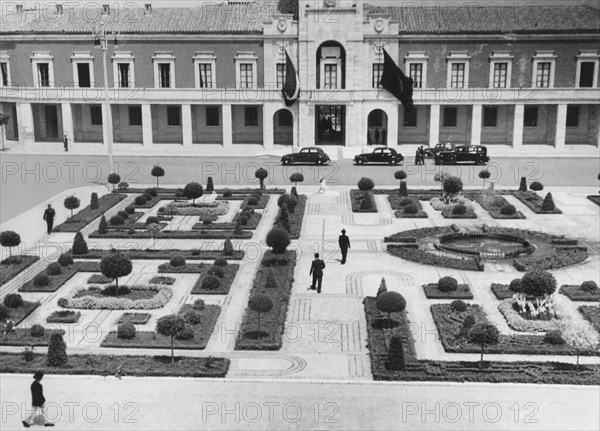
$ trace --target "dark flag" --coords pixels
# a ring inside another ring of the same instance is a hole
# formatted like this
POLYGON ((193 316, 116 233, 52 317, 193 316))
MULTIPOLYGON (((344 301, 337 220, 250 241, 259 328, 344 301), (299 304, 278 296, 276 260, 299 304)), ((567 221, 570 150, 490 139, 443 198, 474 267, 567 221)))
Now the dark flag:
POLYGON ((399 100, 400 100, 405 109, 411 111, 413 108, 413 102, 412 98, 413 92, 413 80, 409 77, 406 76, 389 55, 385 49, 383 49, 384 57, 384 69, 379 84, 385 89, 395 96, 399 100))
POLYGON ((298 100, 300 91, 300 87, 299 78, 297 74, 294 66, 286 50, 286 72, 284 85, 282 91, 286 106, 290 107, 298 100))

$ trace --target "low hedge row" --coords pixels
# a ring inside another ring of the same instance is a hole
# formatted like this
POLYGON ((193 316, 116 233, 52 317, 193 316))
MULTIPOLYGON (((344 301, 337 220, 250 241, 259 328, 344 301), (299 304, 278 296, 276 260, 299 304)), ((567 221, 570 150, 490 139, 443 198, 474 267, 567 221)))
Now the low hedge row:
MULTIPOLYGON (((132 260, 169 260, 175 256, 181 256, 187 259, 212 260, 223 257, 229 260, 241 260, 244 256, 244 251, 238 250, 234 250, 232 254, 226 254, 221 250, 181 250, 173 249, 159 250, 147 249, 145 250, 132 249, 128 250, 119 250, 132 260)), ((84 257, 87 259, 100 259, 105 256, 110 254, 111 250, 100 250, 92 249, 84 257)), ((218 246, 222 249, 222 245, 218 246)))
POLYGON ((525 272, 534 269, 540 269, 544 270, 560 268, 580 263, 584 261, 588 258, 588 250, 584 247, 556 247, 553 253, 551 252, 539 252, 533 255, 516 259, 513 262, 514 267, 519 271, 525 272))
MULTIPOLYGON (((89 262, 86 261, 82 262, 75 262, 67 267, 63 267, 61 273, 53 276, 49 276, 49 284, 46 286, 37 286, 35 283, 35 277, 31 280, 23 284, 18 290, 21 292, 55 292, 61 287, 72 277, 79 272, 100 272, 100 266, 99 262, 89 262)), ((46 269, 44 268, 41 272, 36 275, 36 277, 41 274, 46 274, 46 269)))
MULTIPOLYGON (((240 234, 236 234, 230 231, 207 230, 206 232, 200 231, 161 231, 153 238, 158 239, 224 239, 228 238, 235 239, 252 239, 252 232, 245 231, 240 234)), ((137 231, 134 233, 130 234, 126 231, 109 231, 108 233, 102 234, 95 232, 89 235, 89 238, 104 238, 123 239, 132 238, 137 239, 141 238, 145 239, 149 239, 154 236, 148 231, 137 231)))
POLYGON ((509 289, 509 285, 500 284, 496 283, 492 283, 491 285, 491 289, 496 298, 500 300, 503 300, 511 298, 515 295, 515 292, 513 292, 509 289))
POLYGON ((350 190, 351 207, 353 212, 362 213, 376 213, 378 212, 376 203, 373 195, 371 191, 367 192, 363 192, 359 190, 350 190), (361 202, 366 194, 370 194, 372 199, 372 206, 369 208, 361 208, 361 202))
POLYGON ((210 270, 210 266, 206 267, 206 269, 202 275, 198 279, 194 285, 192 289, 191 294, 201 294, 226 295, 228 294, 232 285, 238 270, 239 270, 239 265, 229 264, 223 268, 224 276, 223 278, 220 278, 220 284, 217 289, 209 290, 203 288, 203 282, 205 277, 210 270))
POLYGON ((514 212, 516 213, 510 215, 504 214, 503 215, 501 211, 504 206, 510 203, 504 198, 500 196, 494 197, 493 202, 489 204, 483 196, 480 195, 476 197, 476 202, 485 209, 489 213, 492 218, 497 219, 525 219, 526 217, 519 211, 514 212))
MULTIPOLYGON (((41 346, 48 346, 52 335, 56 333, 64 335, 66 331, 54 329, 46 329, 41 337, 35 337, 31 335, 30 328, 18 328, 10 333, 0 335, 0 345, 11 346, 32 346, 36 347, 41 346)), ((7 353, 3 352, 0 356, 0 363, 2 363, 2 359, 7 353)))
POLYGON ((457 290, 453 291, 444 292, 439 290, 437 282, 423 285, 424 292, 428 300, 429 299, 459 299, 468 300, 473 299, 473 295, 468 285, 464 284, 459 284, 457 290))
POLYGON ((305 214, 306 209, 307 197, 304 195, 297 195, 297 204, 294 210, 294 214, 289 214, 290 234, 290 239, 299 239, 305 214))
POLYGON ((393 255, 406 260, 426 265, 432 265, 447 268, 475 271, 483 271, 484 267, 479 258, 464 258, 460 259, 437 255, 428 252, 417 248, 402 247, 398 244, 388 244, 387 249, 388 252, 393 255))
POLYGON ((113 195, 113 193, 101 196, 98 200, 99 207, 96 209, 91 209, 90 204, 63 223, 57 226, 53 230, 53 232, 76 232, 81 230, 90 223, 101 216, 117 204, 127 197, 127 195, 118 193, 113 195))

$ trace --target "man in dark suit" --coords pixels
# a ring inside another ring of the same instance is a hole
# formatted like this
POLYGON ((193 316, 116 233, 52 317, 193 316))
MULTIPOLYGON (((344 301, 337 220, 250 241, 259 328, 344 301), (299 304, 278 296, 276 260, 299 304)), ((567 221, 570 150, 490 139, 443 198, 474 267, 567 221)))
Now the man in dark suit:
POLYGON ((55 424, 46 421, 44 413, 45 398, 43 394, 43 388, 40 382, 42 379, 44 374, 39 371, 34 373, 34 381, 31 385, 32 405, 34 412, 27 417, 22 423, 24 427, 29 428, 34 420, 35 420, 36 416, 41 415, 44 425, 44 426, 51 427, 55 424))
POLYGON ((315 253, 315 258, 312 262, 309 274, 313 276, 312 281, 311 290, 317 290, 317 293, 321 293, 322 280, 323 274, 323 270, 326 266, 323 260, 319 259, 319 253, 315 253))
POLYGON ((350 243, 349 238, 346 234, 346 230, 342 229, 341 234, 338 239, 338 243, 341 251, 342 257, 341 265, 342 263, 342 265, 346 263, 347 254, 348 250, 350 247, 350 243))
POLYGON ((50 234, 52 230, 55 216, 55 211, 49 203, 48 206, 44 213, 43 218, 46 222, 47 226, 47 233, 50 234))

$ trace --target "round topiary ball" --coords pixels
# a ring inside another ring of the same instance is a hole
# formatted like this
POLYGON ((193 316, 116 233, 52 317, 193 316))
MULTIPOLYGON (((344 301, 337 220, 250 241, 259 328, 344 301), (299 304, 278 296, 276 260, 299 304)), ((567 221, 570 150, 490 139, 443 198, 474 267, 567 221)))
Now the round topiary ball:
POLYGON ((536 297, 542 297, 545 295, 551 295, 556 289, 556 280, 553 275, 546 271, 537 269, 527 272, 522 278, 523 290, 525 294, 536 297))
POLYGON ((232 191, 228 189, 225 189, 223 193, 223 197, 225 198, 229 198, 232 197, 232 191))
POLYGON ((411 205, 407 205, 404 209, 404 213, 406 214, 413 215, 418 213, 418 211, 419 211, 417 206, 413 204, 409 204, 411 205))
POLYGON ((201 323, 201 314, 197 311, 189 311, 184 314, 184 319, 188 324, 193 325, 197 325, 201 323))
POLYGON ((136 197, 134 201, 136 205, 144 205, 147 203, 147 199, 142 195, 140 195, 136 197))
POLYGON ((544 187, 543 187, 542 183, 541 183, 537 181, 531 183, 529 188, 534 191, 539 191, 543 190, 544 187))
POLYGON ((146 220, 146 225, 153 224, 160 224, 158 217, 154 216, 149 216, 146 220))
POLYGON ((147 201, 153 200, 152 199, 152 195, 148 193, 143 193, 142 195, 146 200, 147 201))
POLYGON ((215 290, 219 288, 221 284, 221 283, 220 279, 216 276, 212 275, 207 275, 202 281, 202 286, 201 284, 202 289, 207 290, 215 290))
POLYGON ((129 212, 125 211, 126 210, 121 210, 120 212, 119 210, 117 214, 123 218, 124 220, 129 218, 130 215, 129 212))
POLYGON ((214 260, 213 265, 222 267, 226 267, 228 264, 227 260, 224 258, 219 257, 214 260))
POLYGON ((216 266, 212 266, 207 272, 208 275, 213 275, 219 278, 224 278, 224 271, 222 267, 216 266))
POLYGON ((450 305, 451 309, 458 312, 462 312, 466 311, 468 307, 466 303, 462 300, 459 299, 452 301, 450 305))
POLYGON ((174 267, 182 267, 186 265, 186 261, 184 257, 179 255, 175 256, 170 259, 170 265, 174 267))
POLYGON ((514 215, 516 213, 516 209, 514 205, 510 204, 505 204, 507 205, 502 206, 501 211, 500 209, 501 214, 505 215, 510 216, 514 215))
POLYGON ((191 326, 190 326, 186 324, 183 329, 176 334, 175 337, 178 340, 190 340, 194 339, 195 333, 194 335, 194 331, 191 326))
POLYGON ((34 285, 38 287, 44 287, 49 285, 50 283, 50 279, 48 275, 44 273, 43 273, 36 275, 34 279, 34 285))
POLYGON ((254 197, 249 197, 247 201, 247 205, 252 206, 256 206, 258 203, 258 199, 257 199, 254 197))
POLYGON ((359 181, 357 185, 358 185, 359 190, 363 191, 363 192, 372 190, 375 186, 373 180, 370 180, 372 179, 366 177, 362 177, 359 181))
POLYGON ((152 197, 156 197, 157 195, 157 189, 155 188, 149 188, 144 191, 144 194, 147 194, 151 196, 152 197))
POLYGON ((118 325, 117 333, 117 337, 121 339, 132 339, 135 337, 136 333, 136 329, 134 324, 130 322, 126 322, 118 325))
POLYGON ((3 301, 5 306, 11 309, 14 309, 20 307, 24 304, 24 302, 21 296, 21 295, 15 293, 11 293, 5 296, 4 301, 3 301))
POLYGON ((72 264, 73 264, 73 258, 70 252, 66 252, 61 254, 57 260, 58 264, 64 267, 68 266, 72 264))
POLYGON ((455 205, 452 210, 452 214, 457 215, 462 215, 466 214, 467 210, 466 206, 462 204, 457 204, 459 205, 455 205))
POLYGON ((61 274, 62 272, 62 268, 60 264, 56 262, 51 262, 53 263, 48 264, 46 269, 46 273, 51 276, 55 276, 61 274))
POLYGON ((438 290, 442 291, 443 292, 449 292, 456 291, 458 288, 458 283, 456 279, 452 277, 447 276, 440 279, 439 278, 438 285, 438 290))
POLYGON ((565 344, 565 341, 560 330, 553 330, 546 332, 546 333, 544 337, 544 342, 554 345, 560 345, 565 344))
POLYGON ((112 217, 111 216, 110 223, 113 226, 119 226, 124 224, 124 221, 123 217, 119 215, 116 215, 112 217))
POLYGON ((515 279, 511 281, 509 285, 509 290, 515 293, 519 293, 523 292, 522 280, 520 279, 515 279))
POLYGON ((598 286, 596 282, 592 281, 585 281, 580 285, 581 290, 591 293, 594 293, 598 288, 598 286))
POLYGON ((398 203, 402 206, 410 205, 413 204, 413 199, 411 198, 405 197, 398 203))
POLYGON ((135 211, 135 207, 130 205, 131 206, 127 206, 125 209, 126 212, 131 215, 132 213, 133 215, 135 211))
POLYGON ((38 324, 34 324, 30 329, 30 335, 35 338, 39 338, 44 336, 45 332, 45 328, 42 325, 38 324))
POLYGON ((204 300, 200 299, 196 299, 193 304, 193 308, 196 310, 202 310, 205 308, 205 304, 204 300))

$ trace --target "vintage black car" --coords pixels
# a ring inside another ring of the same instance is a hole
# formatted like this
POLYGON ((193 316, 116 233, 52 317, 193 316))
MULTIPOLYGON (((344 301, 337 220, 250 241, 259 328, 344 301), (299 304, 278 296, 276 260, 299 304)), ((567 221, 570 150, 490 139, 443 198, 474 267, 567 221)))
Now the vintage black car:
POLYGON ((330 160, 329 156, 320 148, 314 147, 308 147, 302 149, 297 153, 293 153, 285 155, 281 158, 281 163, 284 165, 294 164, 298 163, 305 164, 313 164, 322 165, 328 163, 330 160))
POLYGON ((435 159, 435 164, 438 165, 442 164, 473 163, 479 165, 485 164, 490 161, 487 155, 487 149, 485 146, 477 145, 470 146, 464 145, 459 146, 455 146, 453 150, 449 151, 442 151, 436 154, 435 159))
POLYGON ((428 148, 424 149, 425 157, 425 158, 430 159, 434 159, 436 154, 443 151, 450 151, 454 149, 456 145, 456 144, 448 142, 444 143, 440 143, 436 144, 434 148, 428 148))
POLYGON ((385 147, 375 149, 370 153, 361 154, 354 157, 354 164, 359 165, 363 165, 369 163, 383 163, 391 165, 396 165, 400 163, 404 160, 404 157, 393 149, 385 147))

